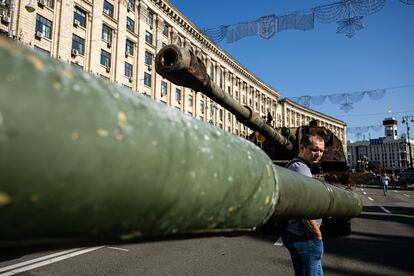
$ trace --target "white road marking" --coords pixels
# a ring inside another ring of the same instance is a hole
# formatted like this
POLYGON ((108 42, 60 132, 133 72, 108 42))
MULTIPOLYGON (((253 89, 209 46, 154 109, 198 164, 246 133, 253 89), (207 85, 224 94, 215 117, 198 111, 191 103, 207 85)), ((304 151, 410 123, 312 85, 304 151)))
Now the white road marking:
POLYGON ((410 197, 410 195, 406 194, 402 194, 408 197, 410 197))
POLYGON ((274 244, 274 246, 283 246, 283 242, 281 237, 279 237, 279 238, 274 244))
POLYGON ((107 247, 107 248, 117 250, 124 251, 128 251, 130 250, 122 248, 116 247, 107 247))
POLYGON ((392 212, 385 208, 386 207, 380 206, 379 207, 386 213, 391 214, 392 212))
POLYGON ((368 197, 369 200, 374 201, 371 197, 368 197))
POLYGON ((398 191, 394 190, 393 191, 393 192, 398 193, 398 191))
POLYGON ((368 193, 364 192, 362 193, 365 195, 368 193))
POLYGON ((12 275, 26 271, 53 263, 79 255, 83 254, 103 248, 104 246, 96 246, 98 247, 84 248, 85 249, 79 248, 73 249, 48 255, 35 259, 20 263, 5 267, 1 268, 0 272, 6 272, 0 275, 5 276, 12 275))
POLYGON ((79 248, 74 248, 76 249, 72 249, 64 251, 59 252, 41 257, 27 261, 19 263, 12 265, 6 267, 0 268, 0 273, 14 268, 23 266, 38 262, 42 261, 46 259, 52 258, 58 256, 70 253, 81 249, 79 248))
POLYGON ((363 187, 362 189, 361 187, 361 191, 364 191, 363 187))

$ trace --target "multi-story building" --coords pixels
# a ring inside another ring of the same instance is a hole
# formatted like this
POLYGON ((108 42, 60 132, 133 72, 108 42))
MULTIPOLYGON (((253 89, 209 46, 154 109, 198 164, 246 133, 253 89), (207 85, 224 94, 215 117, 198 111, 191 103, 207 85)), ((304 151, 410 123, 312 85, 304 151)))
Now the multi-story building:
POLYGON ((345 146, 346 136, 346 123, 342 121, 321 113, 298 104, 288 99, 282 99, 278 102, 280 103, 281 110, 278 114, 277 121, 277 126, 296 127, 303 125, 308 125, 310 121, 314 120, 318 121, 319 126, 323 126, 332 131, 343 143, 345 146))
POLYGON ((369 162, 377 164, 379 168, 387 171, 396 173, 400 172, 405 168, 412 166, 411 162, 414 157, 409 155, 414 152, 413 145, 414 141, 405 137, 399 138, 397 134, 397 121, 393 118, 384 118, 383 123, 385 132, 385 136, 367 141, 348 142, 348 160, 352 168, 362 168, 369 162))
POLYGON ((214 81, 225 91, 242 104, 249 106, 263 117, 270 113, 274 119, 273 126, 292 125, 287 118, 302 114, 300 119, 295 117, 295 124, 310 121, 302 118, 316 118, 339 133, 345 142, 345 124, 338 120, 287 101, 279 103, 280 93, 252 73, 207 37, 186 17, 167 0, 67 0, 63 1, 47 0, 0 0, 1 21, 0 32, 20 42, 91 73, 145 95, 182 111, 234 134, 244 136, 248 134, 248 129, 236 120, 234 116, 205 96, 190 89, 178 86, 164 79, 155 72, 153 64, 156 53, 166 44, 174 44, 191 49, 205 64, 210 77, 214 81))

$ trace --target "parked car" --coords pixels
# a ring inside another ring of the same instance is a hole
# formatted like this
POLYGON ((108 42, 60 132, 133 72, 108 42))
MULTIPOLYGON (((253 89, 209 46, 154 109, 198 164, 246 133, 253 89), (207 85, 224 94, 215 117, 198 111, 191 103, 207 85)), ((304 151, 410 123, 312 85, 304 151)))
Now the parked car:
POLYGON ((407 188, 408 184, 414 184, 414 168, 406 168, 408 169, 404 169, 402 173, 400 174, 399 178, 399 182, 401 186, 407 188))

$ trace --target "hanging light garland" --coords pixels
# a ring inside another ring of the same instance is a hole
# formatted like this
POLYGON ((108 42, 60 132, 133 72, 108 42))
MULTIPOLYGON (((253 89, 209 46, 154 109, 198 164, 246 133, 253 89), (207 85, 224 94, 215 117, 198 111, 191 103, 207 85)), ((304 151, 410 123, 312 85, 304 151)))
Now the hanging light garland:
POLYGON ((347 113, 353 109, 353 104, 359 102, 366 96, 372 100, 378 100, 382 99, 387 91, 394 89, 404 88, 409 87, 413 87, 414 85, 406 85, 402 86, 377 89, 373 90, 352 92, 346 93, 339 93, 324 95, 314 95, 316 96, 307 95, 296 97, 288 97, 293 101, 308 108, 312 105, 320 105, 324 104, 327 98, 332 104, 340 105, 340 109, 347 113))
POLYGON ((377 132, 383 129, 383 125, 371 125, 369 126, 350 127, 349 126, 346 130, 348 136, 353 135, 354 135, 358 141, 362 136, 365 141, 365 134, 371 131, 373 131, 377 132))
MULTIPOLYGON (((364 28, 362 21, 364 16, 373 14, 378 12, 386 5, 386 0, 342 0, 334 3, 315 7, 307 10, 292 12, 293 13, 278 16, 274 14, 261 17, 253 21, 238 23, 230 25, 223 25, 218 27, 202 29, 202 32, 211 38, 214 42, 219 42, 225 39, 227 43, 232 43, 249 36, 259 36, 265 39, 269 39, 279 32, 287 30, 301 30, 305 31, 314 29, 315 19, 321 23, 330 23, 335 22, 338 24, 337 33, 346 35, 347 37, 352 38, 356 32, 364 28)), ((414 5, 414 0, 399 0, 403 3, 409 5, 414 5)))
POLYGON ((344 33, 347 37, 352 38, 355 34, 356 31, 363 29, 363 26, 361 21, 363 17, 364 16, 355 16, 355 17, 338 20, 337 23, 340 25, 337 29, 337 33, 344 33))
POLYGON ((374 131, 378 131, 382 130, 383 126, 383 125, 378 124, 380 125, 361 126, 357 127, 348 127, 346 131, 348 135, 349 134, 361 134, 369 132, 370 130, 374 131))
POLYGON ((399 0, 403 3, 409 5, 414 5, 414 0, 399 0))
POLYGON ((384 97, 386 89, 376 89, 378 90, 362 91, 347 93, 336 94, 311 96, 309 95, 297 97, 291 97, 290 99, 306 107, 310 107, 311 104, 316 105, 322 105, 327 99, 333 104, 341 105, 340 109, 347 113, 353 108, 353 104, 360 101, 367 95, 370 99, 374 100, 378 100, 384 97))

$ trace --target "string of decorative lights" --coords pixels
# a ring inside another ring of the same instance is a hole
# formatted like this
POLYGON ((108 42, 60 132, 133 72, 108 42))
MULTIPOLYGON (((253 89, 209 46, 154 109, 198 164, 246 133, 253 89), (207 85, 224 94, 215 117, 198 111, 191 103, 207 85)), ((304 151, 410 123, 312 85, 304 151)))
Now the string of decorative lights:
POLYGON ((348 127, 346 131, 348 133, 346 134, 351 134, 366 133, 370 131, 370 130, 375 131, 380 131, 383 127, 384 126, 380 124, 378 125, 361 126, 357 127, 348 127))
POLYGON ((340 114, 332 115, 330 116, 337 117, 361 117, 365 118, 368 116, 377 116, 381 115, 394 116, 398 114, 403 114, 414 113, 414 110, 407 110, 405 111, 397 111, 387 112, 373 113, 355 114, 340 114))
MULTIPOLYGON (((385 6, 386 0, 343 0, 330 4, 318 6, 311 9, 297 11, 287 14, 278 16, 274 14, 260 17, 252 21, 238 23, 234 24, 202 29, 202 31, 214 41, 219 42, 225 39, 227 43, 232 43, 248 36, 258 36, 265 39, 269 39, 279 32, 291 29, 307 31, 308 30, 314 29, 315 19, 321 23, 330 23, 335 22, 338 24, 337 33, 344 34, 350 38, 354 36, 357 31, 364 28, 362 21, 364 16, 373 14, 378 12, 385 6)), ((414 5, 414 0, 399 0, 406 5, 414 5)))
POLYGON ((290 97, 288 98, 306 107, 310 107, 311 104, 316 105, 322 105, 327 99, 333 104, 338 104, 341 106, 340 109, 347 113, 353 108, 353 104, 362 100, 366 95, 372 100, 378 100, 383 98, 386 92, 390 90, 410 87, 414 87, 414 85, 403 85, 405 86, 400 86, 384 88, 364 91, 360 91, 344 93, 338 93, 326 95, 316 95, 314 96, 308 95, 296 97, 290 97))

